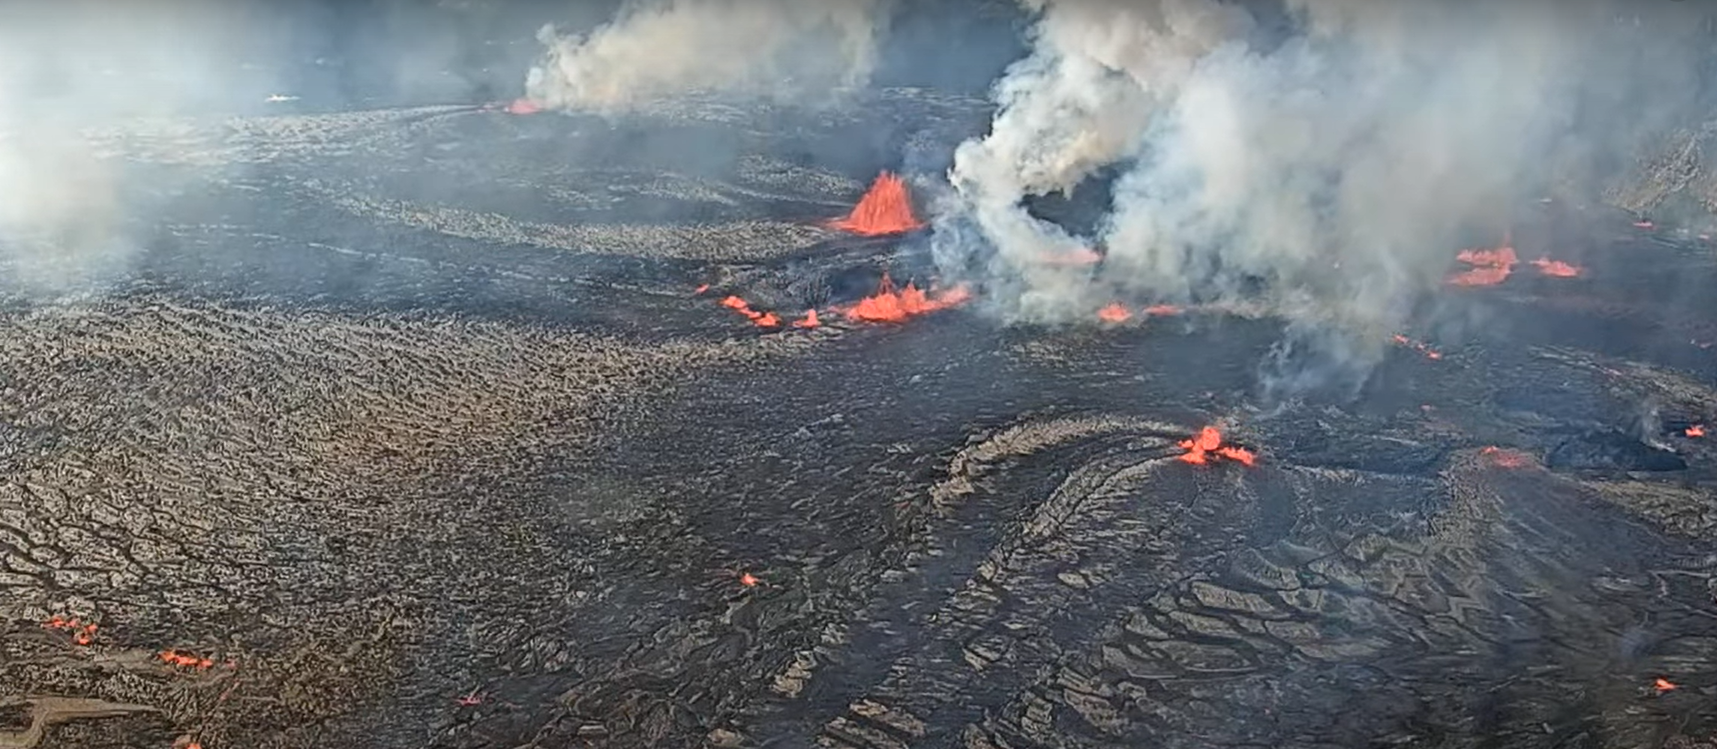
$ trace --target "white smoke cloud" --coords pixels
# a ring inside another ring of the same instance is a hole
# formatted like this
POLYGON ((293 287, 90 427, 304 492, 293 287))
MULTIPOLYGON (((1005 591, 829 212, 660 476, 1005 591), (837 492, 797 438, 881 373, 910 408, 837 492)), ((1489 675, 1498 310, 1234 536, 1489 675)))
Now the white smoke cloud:
MULTIPOLYGON (((958 198, 940 219, 938 256, 968 267, 973 226, 993 255, 986 278, 1007 288, 1010 313, 1029 318, 1085 317, 1119 290, 1175 301, 1255 298, 1262 288, 1270 305, 1296 325, 1338 330, 1378 341, 1342 354, 1351 358, 1372 357, 1422 293, 1439 283, 1460 240, 1476 229, 1502 232, 1512 203, 1531 190, 1557 146, 1576 141, 1589 152, 1612 151, 1619 117, 1590 107, 1683 76, 1695 58, 1690 8, 1657 9, 1637 27, 1608 0, 1410 2, 1391 0, 1286 0, 1292 33, 1261 35, 1261 22, 1235 4, 1204 0, 1021 0, 1038 15, 1031 56, 1013 66, 993 90, 999 107, 990 132, 959 147, 950 176, 958 198), (1065 190, 1107 167, 1122 168, 1108 215, 1093 237, 1076 237, 1026 211, 1025 198, 1065 190), (1044 262, 1048 258, 1095 244, 1109 255, 1100 272, 1044 262)), ((1659 89, 1657 103, 1689 93, 1659 89)))
POLYGON ((585 35, 560 33, 548 26, 539 37, 549 48, 527 79, 527 97, 549 107, 615 110, 660 97, 705 90, 762 95, 799 95, 864 84, 875 67, 877 38, 887 19, 888 0, 637 0, 627 4, 613 21, 585 35))

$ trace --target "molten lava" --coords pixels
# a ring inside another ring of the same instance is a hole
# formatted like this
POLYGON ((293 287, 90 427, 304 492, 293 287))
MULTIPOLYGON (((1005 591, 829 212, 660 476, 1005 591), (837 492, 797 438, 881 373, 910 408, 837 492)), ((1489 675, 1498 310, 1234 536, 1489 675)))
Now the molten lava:
POLYGON ((202 670, 212 667, 213 661, 207 658, 200 658, 193 655, 166 649, 159 654, 160 659, 168 664, 202 670))
POLYGON ((1659 694, 1677 689, 1678 685, 1667 679, 1662 677, 1657 677, 1654 682, 1654 687, 1659 694))
POLYGON ((722 304, 741 313, 758 326, 771 328, 780 326, 780 319, 774 312, 759 312, 751 308, 748 303, 739 297, 730 295, 722 300, 722 304))
POLYGON ((1691 438, 1697 438, 1705 436, 1705 428, 1701 423, 1687 427, 1684 431, 1684 436, 1691 438))
POLYGON ((505 112, 516 115, 523 115, 540 113, 542 109, 541 105, 524 98, 519 98, 509 103, 504 109, 505 112))
POLYGON ((758 585, 760 580, 749 572, 746 572, 741 574, 739 581, 744 587, 754 587, 758 585))
POLYGON ((700 295, 708 291, 711 285, 707 284, 702 284, 697 287, 693 290, 693 295, 700 295))
POLYGON ((810 309, 806 311, 804 318, 794 322, 793 326, 797 328, 807 329, 811 329, 819 327, 820 323, 816 309, 810 309))
POLYGON ((76 618, 66 619, 59 616, 55 616, 43 624, 44 627, 71 632, 74 643, 81 646, 90 645, 99 627, 96 623, 82 623, 76 618))
POLYGON ((1503 245, 1497 248, 1484 250, 1470 249, 1460 251, 1457 255, 1457 260, 1473 267, 1468 270, 1450 276, 1447 281, 1451 284, 1461 286, 1487 286, 1500 284, 1509 277, 1518 260, 1510 238, 1505 238, 1503 245))
POLYGON ((1119 323, 1126 322, 1133 315, 1125 307, 1118 303, 1110 303, 1097 311, 1097 316, 1101 321, 1109 323, 1119 323))
POLYGON ((1500 468, 1514 469, 1526 466, 1528 462, 1527 456, 1517 451, 1507 450, 1494 446, 1488 446, 1481 451, 1491 464, 1500 468))
POLYGON ((1163 304, 1156 304, 1145 308, 1143 311, 1146 316, 1172 316, 1182 314, 1183 310, 1179 307, 1173 305, 1163 304))
POLYGON ((963 287, 955 287, 933 295, 920 290, 911 283, 897 291, 888 275, 884 274, 877 293, 861 300, 845 312, 848 318, 855 321, 900 323, 912 317, 953 307, 970 299, 971 293, 963 287))
POLYGON ((923 224, 914 215, 905 180, 891 173, 883 172, 876 179, 869 190, 847 217, 830 222, 830 227, 865 236, 882 236, 903 233, 921 228, 923 224))
POLYGON ((1545 276, 1571 278, 1580 276, 1583 272, 1582 268, 1562 261, 1552 260, 1547 257, 1542 257, 1531 262, 1537 267, 1540 273, 1545 276))
POLYGON ((1206 464, 1213 456, 1232 460, 1247 466, 1255 465, 1255 455, 1249 451, 1236 446, 1224 445, 1220 431, 1214 427, 1205 426, 1196 437, 1177 443, 1185 452, 1177 458, 1181 461, 1198 465, 1206 464))
POLYGON ((1398 344, 1415 350, 1419 352, 1429 359, 1438 360, 1442 359, 1442 354, 1426 343, 1414 340, 1400 334, 1392 335, 1392 340, 1398 344))

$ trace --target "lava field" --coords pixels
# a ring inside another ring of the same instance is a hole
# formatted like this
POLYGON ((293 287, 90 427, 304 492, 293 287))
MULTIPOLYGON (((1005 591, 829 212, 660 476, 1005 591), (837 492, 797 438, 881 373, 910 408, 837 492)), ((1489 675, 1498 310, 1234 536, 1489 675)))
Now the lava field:
POLYGON ((1283 334, 1281 321, 1245 310, 1098 299, 1081 325, 1000 325, 983 311, 983 291, 940 282, 901 212, 924 174, 876 177, 906 152, 945 150, 988 117, 981 102, 900 89, 839 117, 695 102, 616 119, 447 107, 173 123, 92 134, 133 204, 153 206, 119 272, 47 298, 39 282, 65 271, 11 247, 0 260, 0 747, 848 747, 1712 747, 1717 721, 1717 430, 1717 267, 1709 241, 1563 202, 1544 203, 1495 248, 1450 248, 1451 282, 1352 398, 1264 399, 1257 372, 1283 334), (810 158, 819 139, 851 143, 849 163, 810 158))

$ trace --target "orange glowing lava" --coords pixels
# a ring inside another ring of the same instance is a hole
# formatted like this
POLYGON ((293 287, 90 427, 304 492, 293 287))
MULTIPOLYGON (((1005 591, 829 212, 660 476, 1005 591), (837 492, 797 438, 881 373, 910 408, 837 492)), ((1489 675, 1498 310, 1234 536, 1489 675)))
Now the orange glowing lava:
POLYGON ((1441 352, 1437 351, 1428 344, 1414 340, 1403 335, 1395 334, 1391 339, 1398 344, 1416 350, 1427 358, 1433 360, 1440 360, 1442 356, 1441 352))
POLYGON ((971 293, 963 287, 956 287, 934 294, 927 293, 918 289, 910 282, 903 288, 897 290, 888 275, 884 274, 877 293, 861 300, 844 313, 853 321, 900 323, 912 317, 953 307, 970 299, 971 293))
POLYGON ((1677 689, 1678 685, 1663 677, 1657 677, 1654 682, 1654 687, 1659 694, 1677 689))
POLYGON ((761 583, 759 579, 750 573, 746 572, 741 574, 739 580, 742 585, 746 587, 754 587, 761 583))
POLYGON ((207 658, 200 658, 192 654, 182 653, 172 650, 165 650, 158 655, 161 660, 171 665, 194 668, 201 670, 207 669, 213 666, 213 661, 207 658))
POLYGON ((1131 318, 1132 314, 1125 307, 1118 303, 1110 303, 1097 311, 1097 316, 1101 321, 1109 323, 1121 323, 1126 321, 1131 318))
POLYGON ((1697 424, 1689 427, 1684 430, 1685 437, 1696 438, 1705 436, 1705 427, 1701 424, 1697 424))
POLYGON ((906 184, 903 179, 889 172, 883 172, 876 178, 871 187, 847 217, 830 222, 830 227, 865 236, 880 236, 904 233, 924 227, 914 214, 906 184))
POLYGON ((1512 469, 1521 468, 1527 465, 1528 459, 1524 454, 1511 450, 1507 450, 1494 446, 1487 446, 1480 452, 1496 467, 1512 469))
POLYGON ((503 110, 509 114, 520 115, 535 114, 542 111, 542 106, 525 98, 519 98, 509 103, 503 110))
POLYGON ((1514 267, 1519 261, 1512 244, 1511 237, 1505 237, 1503 244, 1495 249, 1469 249, 1460 251, 1457 255, 1457 261, 1473 266, 1468 270, 1450 276, 1446 281, 1451 284, 1461 286, 1487 286, 1500 284, 1510 276, 1514 267))
POLYGON ((44 627, 66 631, 70 632, 74 643, 81 646, 87 646, 91 644, 95 635, 99 628, 96 623, 83 623, 76 617, 68 619, 58 616, 54 616, 44 623, 44 627))
POLYGON ((1181 461, 1197 465, 1207 464, 1212 456, 1229 459, 1247 466, 1254 466, 1256 457, 1252 452, 1236 446, 1224 445, 1220 431, 1214 427, 1205 426, 1197 436, 1180 442, 1178 446, 1187 451, 1177 458, 1181 461))
POLYGON ((1547 257, 1542 257, 1532 262, 1542 275, 1556 277, 1570 278, 1582 275, 1583 268, 1562 261, 1552 260, 1547 257))
POLYGON ((1145 308, 1143 311, 1146 316, 1172 316, 1182 314, 1182 308, 1173 305, 1163 304, 1156 304, 1145 308))
POLYGON ((808 309, 803 318, 793 323, 794 328, 811 329, 819 327, 820 323, 816 309, 808 309))
POLYGON ((708 284, 702 284, 694 288, 693 295, 700 295, 708 291, 711 285, 708 284))
POLYGON ((771 328, 780 326, 780 319, 774 312, 759 312, 751 308, 748 303, 739 297, 730 295, 722 300, 722 305, 741 313, 759 327, 771 328))

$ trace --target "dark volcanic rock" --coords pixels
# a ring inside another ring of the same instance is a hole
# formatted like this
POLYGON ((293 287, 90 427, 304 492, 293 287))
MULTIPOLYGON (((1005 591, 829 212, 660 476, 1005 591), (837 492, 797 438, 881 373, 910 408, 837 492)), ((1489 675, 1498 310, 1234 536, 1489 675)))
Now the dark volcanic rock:
POLYGON ((897 140, 945 140, 975 108, 923 92, 901 92, 841 123, 700 102, 620 122, 442 109, 277 118, 93 135, 129 160, 120 187, 151 207, 136 223, 137 251, 87 296, 48 300, 32 254, 10 255, 0 349, 0 745, 272 747, 1053 746, 1697 746, 1717 730, 1709 702, 1717 633, 1707 612, 1717 585, 1712 446, 1682 429, 1659 435, 1670 451, 1626 436, 1646 412, 1689 426, 1717 414, 1712 354, 1682 337, 1598 334, 1569 310, 1632 332, 1707 308, 1664 309, 1645 289, 1658 273, 1706 279, 1712 262, 1672 247, 1640 248, 1589 287, 1504 287, 1457 299, 1477 318, 1507 320, 1429 358, 1403 347, 1353 404, 1256 403, 1256 371, 1281 331, 1273 321, 1208 312, 1100 328, 1000 329, 970 309, 885 327, 847 323, 837 308, 875 289, 882 275, 930 280, 914 241, 845 238, 816 224, 850 206, 897 140), (1183 463, 1179 443, 1209 424, 1258 455, 1257 465, 1183 463), (728 293, 787 316, 822 308, 823 328, 763 330, 718 302, 728 293), (877 141, 818 162, 818 138, 844 139, 874 120, 877 141))
POLYGON ((1614 432, 1595 432, 1580 435, 1566 440, 1553 449, 1547 457, 1547 464, 1554 468, 1591 469, 1629 471, 1679 471, 1687 468, 1687 462, 1673 452, 1653 447, 1625 434, 1614 432))

